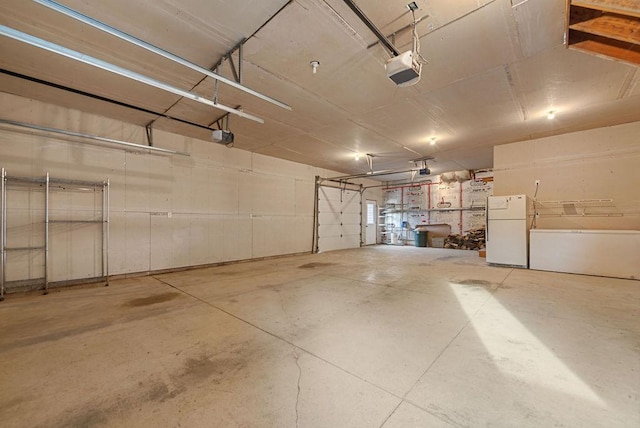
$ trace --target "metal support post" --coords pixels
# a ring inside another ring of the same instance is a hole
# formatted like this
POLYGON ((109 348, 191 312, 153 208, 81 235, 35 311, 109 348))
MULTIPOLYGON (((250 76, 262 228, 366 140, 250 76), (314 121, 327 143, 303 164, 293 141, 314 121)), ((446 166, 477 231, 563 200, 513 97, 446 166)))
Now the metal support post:
POLYGON ((147 142, 147 143, 149 147, 153 147, 153 140, 152 125, 153 121, 148 124, 145 127, 147 142))
POLYGON ((49 201, 50 179, 48 171, 46 174, 45 189, 45 237, 44 235, 45 243, 44 272, 44 295, 48 294, 48 283, 49 277, 48 273, 49 269, 49 201))
POLYGON ((103 188, 103 216, 104 220, 103 229, 103 238, 105 245, 103 256, 104 269, 104 274, 106 278, 106 282, 105 286, 109 286, 109 232, 110 228, 109 211, 109 193, 110 183, 108 178, 105 185, 103 188))
POLYGON ((318 248, 319 225, 319 189, 320 177, 316 175, 315 179, 314 202, 314 225, 312 249, 312 253, 318 253, 319 247, 318 248))
POLYGON ((362 183, 360 185, 359 193, 360 197, 360 247, 364 247, 365 243, 366 236, 363 236, 363 226, 362 222, 363 216, 363 192, 364 192, 362 183))
POLYGON ((0 198, 2 222, 0 230, 1 236, 0 244, 1 256, 0 254, 1 262, 1 269, 2 271, 0 277, 0 301, 4 300, 6 273, 6 172, 4 168, 1 169, 1 193, 0 198))
POLYGON ((247 41, 243 39, 243 41, 239 44, 238 51, 239 55, 238 62, 238 83, 242 84, 243 78, 243 47, 245 41, 247 41))

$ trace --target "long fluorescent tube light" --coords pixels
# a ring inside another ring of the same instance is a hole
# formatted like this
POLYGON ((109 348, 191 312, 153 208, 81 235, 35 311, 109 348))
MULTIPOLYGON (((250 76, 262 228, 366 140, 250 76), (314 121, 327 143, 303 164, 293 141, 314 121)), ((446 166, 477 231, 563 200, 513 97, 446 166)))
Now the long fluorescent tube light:
POLYGON ((13 29, 0 24, 0 34, 31 45, 66 57, 113 73, 157 88, 192 100, 260 123, 264 123, 263 119, 226 106, 195 94, 167 84, 146 76, 118 66, 64 47, 13 29))
POLYGON ((112 139, 91 134, 80 133, 61 129, 42 126, 29 123, 3 119, 0 119, 0 124, 5 124, 13 126, 26 128, 35 130, 64 135, 89 139, 107 143, 119 145, 132 148, 138 150, 157 152, 165 154, 188 156, 191 155, 188 153, 176 151, 150 146, 146 146, 138 144, 112 139))
POLYGON ((32 0, 37 3, 61 13, 67 16, 82 22, 154 53, 220 81, 231 86, 288 110, 292 110, 290 106, 269 96, 265 95, 232 80, 220 75, 169 52, 108 25, 104 23, 51 0, 32 0))

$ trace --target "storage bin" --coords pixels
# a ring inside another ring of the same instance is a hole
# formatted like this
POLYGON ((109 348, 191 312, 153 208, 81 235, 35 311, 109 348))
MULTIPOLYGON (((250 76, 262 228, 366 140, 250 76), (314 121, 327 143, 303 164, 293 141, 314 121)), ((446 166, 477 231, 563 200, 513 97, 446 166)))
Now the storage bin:
POLYGON ((427 236, 428 232, 423 230, 415 230, 414 232, 415 246, 418 247, 426 247, 427 245, 427 236))

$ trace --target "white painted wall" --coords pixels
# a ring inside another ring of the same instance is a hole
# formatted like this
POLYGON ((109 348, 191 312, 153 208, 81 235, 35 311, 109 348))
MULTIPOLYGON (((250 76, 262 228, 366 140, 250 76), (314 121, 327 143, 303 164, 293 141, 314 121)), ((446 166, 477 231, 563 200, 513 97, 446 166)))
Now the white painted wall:
MULTIPOLYGON (((154 131, 154 144, 159 147, 189 152, 191 157, 153 155, 88 145, 84 142, 72 142, 57 136, 47 136, 0 125, 0 165, 12 176, 43 176, 47 171, 53 177, 98 181, 109 179, 111 200, 110 274, 134 273, 311 251, 312 246, 315 175, 336 177, 339 173, 226 147, 208 142, 159 131, 154 131)), ((144 128, 7 94, 0 94, 0 117, 20 121, 93 134, 146 145, 144 128)), ((56 280, 66 280, 88 276, 86 267, 80 267, 61 259, 56 266, 56 280)), ((29 261, 23 261, 24 265, 17 269, 23 273, 29 271, 29 261)), ((78 256, 72 251, 66 253, 69 259, 78 256)), ((24 233, 18 229, 8 233, 24 233)))
MULTIPOLYGON (((534 196, 535 180, 540 180, 540 187, 537 196, 537 201, 556 201, 602 199, 613 199, 612 206, 587 206, 588 212, 598 214, 590 216, 567 216, 564 207, 538 206, 541 216, 537 222, 537 227, 543 229, 579 229, 640 230, 640 122, 583 131, 494 147, 494 195, 523 194, 534 196)), ((576 206, 576 212, 580 214, 585 207, 576 206)))

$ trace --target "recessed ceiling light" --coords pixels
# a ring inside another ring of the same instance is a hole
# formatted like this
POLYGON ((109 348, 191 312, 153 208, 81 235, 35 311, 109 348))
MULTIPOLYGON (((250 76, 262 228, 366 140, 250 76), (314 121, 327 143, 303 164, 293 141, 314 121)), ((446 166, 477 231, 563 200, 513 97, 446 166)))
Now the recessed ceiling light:
POLYGON ((553 111, 549 111, 547 115, 547 119, 549 119, 550 120, 555 118, 555 112, 553 111))

